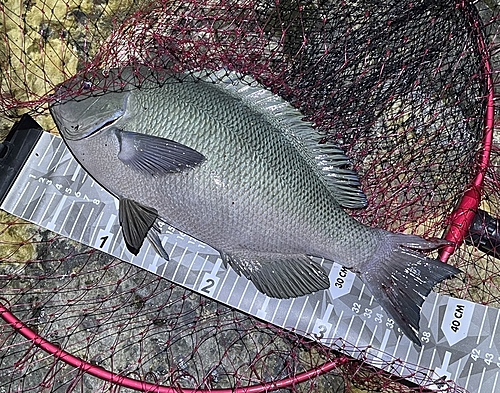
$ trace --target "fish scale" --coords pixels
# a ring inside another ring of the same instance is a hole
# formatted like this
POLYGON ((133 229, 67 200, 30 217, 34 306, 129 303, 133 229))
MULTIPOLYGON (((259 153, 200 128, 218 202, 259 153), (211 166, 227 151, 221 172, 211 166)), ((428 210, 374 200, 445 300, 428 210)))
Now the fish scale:
POLYGON ((119 199, 119 219, 127 249, 137 255, 147 236, 163 258, 168 257, 159 240, 154 225, 155 221, 162 220, 218 250, 224 262, 252 281, 258 290, 272 297, 283 298, 297 297, 329 288, 330 284, 326 271, 309 257, 332 260, 357 272, 386 311, 393 317, 405 334, 417 344, 421 305, 435 284, 457 273, 457 269, 425 256, 419 250, 433 249, 449 243, 445 241, 427 241, 417 236, 391 233, 378 228, 367 227, 348 215, 341 207, 362 207, 366 202, 355 173, 345 167, 348 158, 335 146, 321 147, 318 136, 297 110, 247 77, 230 72, 218 80, 189 76, 180 79, 161 72, 154 79, 164 81, 160 85, 147 81, 138 89, 134 83, 134 69, 127 68, 116 73, 112 72, 101 80, 108 86, 118 74, 122 80, 119 88, 111 88, 103 95, 84 90, 77 100, 63 98, 68 92, 64 84, 58 88, 55 102, 50 106, 51 113, 66 144, 76 158, 95 180, 119 199))

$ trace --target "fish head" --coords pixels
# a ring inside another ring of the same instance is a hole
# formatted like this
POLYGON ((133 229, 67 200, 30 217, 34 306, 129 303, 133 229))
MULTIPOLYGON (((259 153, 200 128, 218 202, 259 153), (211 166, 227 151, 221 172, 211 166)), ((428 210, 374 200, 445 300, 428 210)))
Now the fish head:
POLYGON ((49 107, 52 116, 63 138, 71 140, 79 140, 90 136, 111 126, 125 115, 127 111, 127 105, 133 84, 111 72, 106 75, 95 75, 90 78, 86 76, 77 76, 57 86, 52 102, 49 107))

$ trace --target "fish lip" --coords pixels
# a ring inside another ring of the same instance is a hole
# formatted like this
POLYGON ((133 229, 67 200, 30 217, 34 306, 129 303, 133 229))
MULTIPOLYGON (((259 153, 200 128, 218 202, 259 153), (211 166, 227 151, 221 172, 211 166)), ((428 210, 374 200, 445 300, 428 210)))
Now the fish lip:
MULTIPOLYGON (((128 103, 130 92, 127 92, 123 99, 122 107, 116 110, 112 115, 105 119, 90 126, 83 130, 78 122, 73 126, 68 127, 67 124, 76 123, 65 115, 63 108, 64 100, 56 99, 55 103, 50 106, 50 111, 59 129, 65 138, 66 139, 76 141, 84 139, 111 127, 126 114, 126 110, 128 103)), ((80 116, 80 120, 91 107, 90 105, 80 116)))
POLYGON ((85 132, 81 133, 78 132, 78 124, 74 130, 64 127, 67 139, 76 141, 84 139, 92 136, 99 133, 105 129, 110 127, 123 117, 123 113, 119 115, 111 118, 96 125, 85 132))

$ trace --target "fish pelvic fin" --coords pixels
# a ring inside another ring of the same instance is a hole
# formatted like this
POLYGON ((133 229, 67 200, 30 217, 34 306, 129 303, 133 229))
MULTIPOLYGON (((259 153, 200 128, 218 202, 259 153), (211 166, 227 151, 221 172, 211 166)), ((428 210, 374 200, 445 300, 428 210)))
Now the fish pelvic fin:
POLYGON ((127 248, 132 254, 137 255, 139 252, 146 237, 156 221, 158 217, 156 209, 148 207, 130 199, 124 198, 119 199, 119 220, 122 230, 123 235, 127 248))
POLYGON ((259 254, 254 254, 248 255, 245 253, 240 254, 236 253, 231 254, 221 253, 224 264, 228 264, 240 275, 244 276, 251 281, 259 291, 271 297, 283 299, 297 297, 309 294, 321 290, 329 288, 330 284, 328 276, 322 267, 305 255, 259 254))
POLYGON ((418 250, 432 250, 450 243, 444 240, 428 241, 418 236, 399 233, 392 233, 380 230, 386 235, 385 240, 374 255, 371 261, 364 266, 361 272, 362 279, 380 305, 396 323, 403 333, 417 345, 421 347, 421 342, 417 335, 419 328, 421 307, 425 299, 435 285, 444 280, 460 273, 459 269, 435 259, 428 257, 418 250))

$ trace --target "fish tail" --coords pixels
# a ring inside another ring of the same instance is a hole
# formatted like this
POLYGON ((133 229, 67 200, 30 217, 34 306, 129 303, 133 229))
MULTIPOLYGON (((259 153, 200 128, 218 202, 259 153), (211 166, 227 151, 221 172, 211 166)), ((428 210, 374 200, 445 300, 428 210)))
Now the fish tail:
POLYGON ((459 273, 459 269, 435 259, 427 257, 419 250, 432 250, 450 243, 444 240, 428 241, 418 236, 399 233, 393 233, 381 230, 382 239, 381 245, 372 258, 361 270, 361 276, 364 282, 382 307, 397 324, 404 334, 420 347, 421 343, 417 335, 419 329, 420 315, 421 308, 425 298, 436 284, 459 273))

